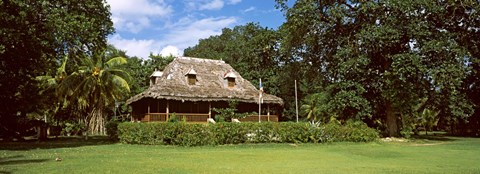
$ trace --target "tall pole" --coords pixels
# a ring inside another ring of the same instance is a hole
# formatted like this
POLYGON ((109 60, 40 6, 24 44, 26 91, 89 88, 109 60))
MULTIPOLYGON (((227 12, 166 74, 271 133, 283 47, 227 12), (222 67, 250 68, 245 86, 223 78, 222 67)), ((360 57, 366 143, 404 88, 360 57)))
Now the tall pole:
POLYGON ((258 100, 259 104, 259 111, 258 115, 259 113, 258 117, 259 123, 261 122, 261 99, 263 96, 263 88, 261 79, 260 77, 260 81, 259 94, 259 102, 258 100))
POLYGON ((297 94, 297 82, 295 79, 295 98, 296 112, 296 120, 298 123, 299 120, 298 113, 298 109, 297 94))
POLYGON ((259 124, 261 121, 261 101, 260 100, 261 100, 259 95, 259 111, 258 118, 259 124))

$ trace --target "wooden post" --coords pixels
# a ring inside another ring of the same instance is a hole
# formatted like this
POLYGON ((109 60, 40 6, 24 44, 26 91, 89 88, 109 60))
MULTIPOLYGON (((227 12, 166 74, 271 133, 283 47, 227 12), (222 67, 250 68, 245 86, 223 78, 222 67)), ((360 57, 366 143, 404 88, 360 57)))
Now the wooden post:
POLYGON ((169 102, 167 99, 166 110, 166 122, 169 118, 169 102))
POLYGON ((150 100, 148 103, 147 114, 148 112, 147 117, 147 121, 150 122, 150 102, 151 104, 150 100))
POLYGON ((211 102, 209 100, 209 110, 208 115, 210 119, 211 117, 211 102))
POLYGON ((270 117, 269 106, 267 103, 267 119, 269 123, 270 121, 270 117))

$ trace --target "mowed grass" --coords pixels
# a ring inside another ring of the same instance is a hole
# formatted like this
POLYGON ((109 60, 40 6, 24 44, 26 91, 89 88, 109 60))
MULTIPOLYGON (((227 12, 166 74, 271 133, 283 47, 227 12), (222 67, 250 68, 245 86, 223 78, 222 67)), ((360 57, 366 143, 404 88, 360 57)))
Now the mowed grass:
POLYGON ((480 139, 474 138, 441 137, 432 139, 419 139, 407 142, 340 143, 322 144, 259 144, 189 147, 115 144, 109 143, 102 137, 95 137, 87 142, 83 141, 78 138, 65 138, 44 142, 0 143, 0 173, 480 173, 480 139), (56 156, 62 158, 60 162, 55 161, 56 156))

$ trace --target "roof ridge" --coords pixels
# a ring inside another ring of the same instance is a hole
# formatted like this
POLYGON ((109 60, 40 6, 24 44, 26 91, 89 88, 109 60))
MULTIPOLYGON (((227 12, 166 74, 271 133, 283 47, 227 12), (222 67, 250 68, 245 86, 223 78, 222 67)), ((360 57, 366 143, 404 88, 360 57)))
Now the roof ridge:
POLYGON ((197 61, 212 62, 225 63, 225 61, 221 60, 209 59, 203 58, 191 57, 179 56, 174 59, 185 60, 197 61))

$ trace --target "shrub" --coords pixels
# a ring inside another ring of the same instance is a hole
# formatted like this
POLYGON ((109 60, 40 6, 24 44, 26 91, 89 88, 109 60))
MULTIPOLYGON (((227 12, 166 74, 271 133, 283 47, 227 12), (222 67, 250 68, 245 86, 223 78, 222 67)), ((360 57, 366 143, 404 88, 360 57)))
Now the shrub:
POLYGON ((342 125, 337 122, 331 122, 325 125, 324 129, 325 135, 326 133, 325 138, 327 138, 327 141, 338 142, 346 141, 353 142, 366 142, 373 141, 378 138, 379 138, 379 134, 377 130, 370 128, 364 123, 359 121, 355 121, 349 120, 343 125, 342 125))
POLYGON ((176 114, 177 113, 172 113, 167 121, 167 122, 174 123, 179 122, 179 120, 176 114))
POLYGON ((82 135, 82 134, 85 129, 85 128, 84 124, 78 123, 71 123, 67 122, 66 124, 65 122, 62 132, 62 134, 70 136, 71 135, 82 135))
POLYGON ((118 124, 121 122, 117 121, 112 120, 112 121, 107 122, 106 126, 105 124, 106 131, 108 138, 112 141, 118 141, 118 124))
POLYGON ((317 127, 312 126, 308 123, 299 123, 287 122, 277 123, 273 122, 255 123, 237 123, 225 122, 214 124, 188 124, 180 122, 178 123, 120 123, 118 127, 118 137, 122 143, 137 144, 161 144, 185 146, 217 145, 228 144, 255 143, 316 143, 345 141, 356 142, 367 142, 375 140, 379 137, 378 132, 374 129, 370 128, 362 122, 347 121, 344 125, 333 122, 317 127))

